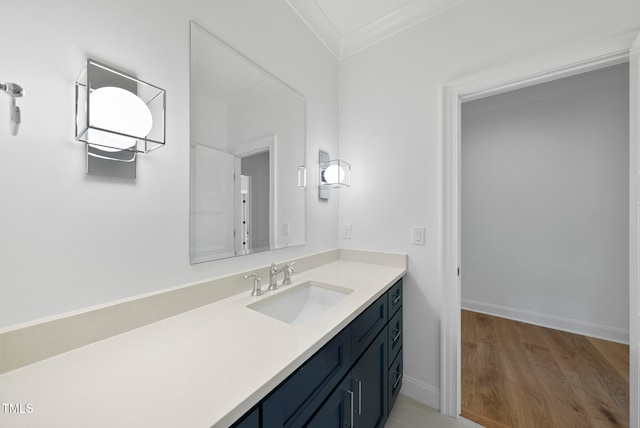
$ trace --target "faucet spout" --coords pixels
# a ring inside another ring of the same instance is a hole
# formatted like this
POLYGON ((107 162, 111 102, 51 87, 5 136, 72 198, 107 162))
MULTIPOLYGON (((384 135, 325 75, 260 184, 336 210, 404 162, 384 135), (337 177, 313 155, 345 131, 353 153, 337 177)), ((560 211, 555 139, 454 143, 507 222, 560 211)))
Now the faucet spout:
POLYGON ((274 290, 278 289, 277 279, 277 275, 281 272, 283 272, 285 268, 284 267, 279 269, 278 269, 274 263, 272 263, 270 267, 270 278, 268 290, 274 290))
POLYGON ((293 282, 291 280, 291 276, 295 271, 293 266, 297 262, 291 262, 282 267, 278 269, 275 264, 272 263, 270 269, 270 280, 268 290, 274 290, 278 289, 277 279, 277 275, 282 272, 284 277, 283 280, 282 285, 289 285, 293 282))

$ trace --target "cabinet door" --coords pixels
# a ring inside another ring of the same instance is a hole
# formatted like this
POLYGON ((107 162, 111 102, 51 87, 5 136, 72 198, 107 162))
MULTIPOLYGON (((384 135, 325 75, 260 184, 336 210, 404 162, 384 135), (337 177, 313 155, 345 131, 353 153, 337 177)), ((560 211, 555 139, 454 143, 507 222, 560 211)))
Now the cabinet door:
POLYGON ((354 428, 370 428, 383 427, 386 421, 388 410, 388 335, 386 327, 374 340, 351 371, 353 392, 355 396, 354 411, 354 428))
POLYGON ((309 422, 306 428, 338 428, 353 427, 354 419, 353 407, 354 403, 354 394, 351 388, 351 378, 348 374, 340 385, 334 391, 309 422))

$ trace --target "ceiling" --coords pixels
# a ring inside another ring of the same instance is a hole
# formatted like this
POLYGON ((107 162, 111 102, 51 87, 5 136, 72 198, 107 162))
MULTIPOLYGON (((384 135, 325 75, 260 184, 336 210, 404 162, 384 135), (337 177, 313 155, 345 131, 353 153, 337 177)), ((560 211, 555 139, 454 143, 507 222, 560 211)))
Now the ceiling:
POLYGON ((466 0, 287 0, 287 2, 309 27, 337 58, 341 59, 438 14, 461 3, 466 0))

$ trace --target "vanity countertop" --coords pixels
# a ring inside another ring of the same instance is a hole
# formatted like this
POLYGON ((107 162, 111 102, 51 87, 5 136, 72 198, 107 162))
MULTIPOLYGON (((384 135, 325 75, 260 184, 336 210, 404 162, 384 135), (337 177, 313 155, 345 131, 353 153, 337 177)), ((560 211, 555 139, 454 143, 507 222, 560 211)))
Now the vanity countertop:
POLYGON ((0 426, 23 427, 45 426, 84 427, 227 427, 250 409, 406 273, 405 268, 343 260, 339 260, 292 276, 293 284, 272 292, 266 291, 267 284, 263 284, 264 295, 256 298, 245 292, 219 301, 0 375, 0 426), (248 304, 286 290, 308 280, 312 280, 354 290, 341 301, 300 325, 289 325, 247 308, 248 304))

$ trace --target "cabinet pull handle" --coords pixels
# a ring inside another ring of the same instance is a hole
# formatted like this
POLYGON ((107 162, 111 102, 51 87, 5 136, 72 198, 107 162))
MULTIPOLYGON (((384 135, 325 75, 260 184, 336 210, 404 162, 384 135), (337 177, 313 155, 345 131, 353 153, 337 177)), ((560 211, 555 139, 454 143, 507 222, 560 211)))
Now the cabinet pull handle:
POLYGON ((397 387, 400 381, 402 376, 399 370, 398 370, 394 373, 398 376, 392 388, 393 388, 394 391, 397 387))
POLYGON ((346 425, 350 428, 353 428, 354 424, 354 395, 353 391, 347 390, 345 390, 350 397, 350 423, 346 425))
POLYGON ((393 330, 398 332, 397 333, 393 339, 392 338, 392 343, 395 343, 400 337, 402 333, 401 329, 395 329, 393 330))
POLYGON ((353 381, 357 383, 358 385, 358 410, 355 412, 359 415, 361 415, 362 405, 361 406, 362 390, 362 382, 354 378, 353 381))
POLYGON ((401 293, 399 291, 398 294, 394 299, 392 302, 393 305, 394 303, 394 305, 400 301, 401 297, 401 293))

